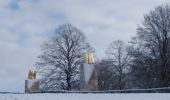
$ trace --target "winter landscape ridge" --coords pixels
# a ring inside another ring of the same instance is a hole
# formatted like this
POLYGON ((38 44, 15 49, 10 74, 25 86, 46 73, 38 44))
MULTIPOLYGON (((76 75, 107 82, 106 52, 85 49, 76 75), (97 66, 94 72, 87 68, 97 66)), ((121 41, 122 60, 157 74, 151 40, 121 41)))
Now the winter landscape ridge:
POLYGON ((51 100, 169 100, 170 98, 170 94, 168 93, 144 93, 140 94, 142 93, 136 94, 137 93, 127 94, 71 94, 65 93, 66 94, 61 93, 57 94, 50 93, 52 94, 47 93, 43 94, 0 94, 0 100, 48 100, 46 99, 51 100))

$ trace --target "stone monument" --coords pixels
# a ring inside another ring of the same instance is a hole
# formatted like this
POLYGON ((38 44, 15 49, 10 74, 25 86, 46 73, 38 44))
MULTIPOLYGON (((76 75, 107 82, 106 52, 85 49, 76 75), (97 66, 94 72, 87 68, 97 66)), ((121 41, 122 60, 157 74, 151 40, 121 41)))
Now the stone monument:
POLYGON ((37 78, 36 80, 37 72, 35 71, 29 70, 28 78, 29 79, 25 80, 25 93, 31 93, 36 92, 40 92, 40 82, 37 78))
POLYGON ((85 63, 81 65, 81 83, 80 90, 83 91, 97 91, 98 89, 98 78, 97 69, 94 62, 94 58, 92 53, 89 52, 85 54, 86 61, 85 63))

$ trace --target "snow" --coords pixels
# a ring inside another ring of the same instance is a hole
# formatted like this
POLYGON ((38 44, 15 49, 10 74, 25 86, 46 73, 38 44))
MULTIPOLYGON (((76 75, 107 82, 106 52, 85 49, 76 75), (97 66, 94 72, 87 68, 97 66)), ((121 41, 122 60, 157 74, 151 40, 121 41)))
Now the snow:
POLYGON ((132 94, 76 94, 70 93, 72 94, 64 93, 55 94, 51 93, 52 94, 45 93, 41 93, 43 94, 0 94, 0 100, 169 100, 170 98, 170 93, 150 93, 146 94, 148 93, 139 94, 139 93, 134 94, 130 93, 132 94))
POLYGON ((90 64, 86 63, 84 65, 84 71, 85 77, 85 81, 87 84, 89 80, 92 75, 94 68, 94 64, 90 64))

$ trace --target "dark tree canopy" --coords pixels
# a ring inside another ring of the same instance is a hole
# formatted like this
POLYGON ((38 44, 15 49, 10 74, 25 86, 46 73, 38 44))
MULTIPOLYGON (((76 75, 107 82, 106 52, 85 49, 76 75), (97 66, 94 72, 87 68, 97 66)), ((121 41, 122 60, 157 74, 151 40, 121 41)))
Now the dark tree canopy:
POLYGON ((132 54, 134 58, 132 68, 132 73, 134 77, 135 77, 133 81, 136 82, 137 85, 142 88, 161 87, 165 87, 170 86, 170 38, 170 6, 168 5, 163 5, 156 8, 149 13, 144 16, 144 20, 142 24, 143 25, 138 26, 137 32, 137 36, 135 38, 135 42, 134 49, 131 54, 132 54))

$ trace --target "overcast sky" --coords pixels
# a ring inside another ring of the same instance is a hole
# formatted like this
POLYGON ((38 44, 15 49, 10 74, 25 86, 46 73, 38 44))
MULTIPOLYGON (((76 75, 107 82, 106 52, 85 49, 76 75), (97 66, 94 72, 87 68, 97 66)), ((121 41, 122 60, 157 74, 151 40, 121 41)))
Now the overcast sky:
POLYGON ((65 23, 70 23, 83 31, 87 37, 88 40, 95 49, 97 54, 100 58, 104 57, 104 53, 110 42, 114 40, 121 39, 125 41, 129 41, 131 37, 135 35, 137 25, 141 23, 143 19, 143 15, 147 13, 153 9, 157 6, 168 2, 168 0, 1 0, 0 3, 0 91, 15 91, 24 92, 24 81, 27 77, 28 71, 30 69, 35 69, 34 64, 37 60, 37 56, 41 53, 40 48, 40 44, 47 39, 49 35, 53 34, 58 25, 65 23))

